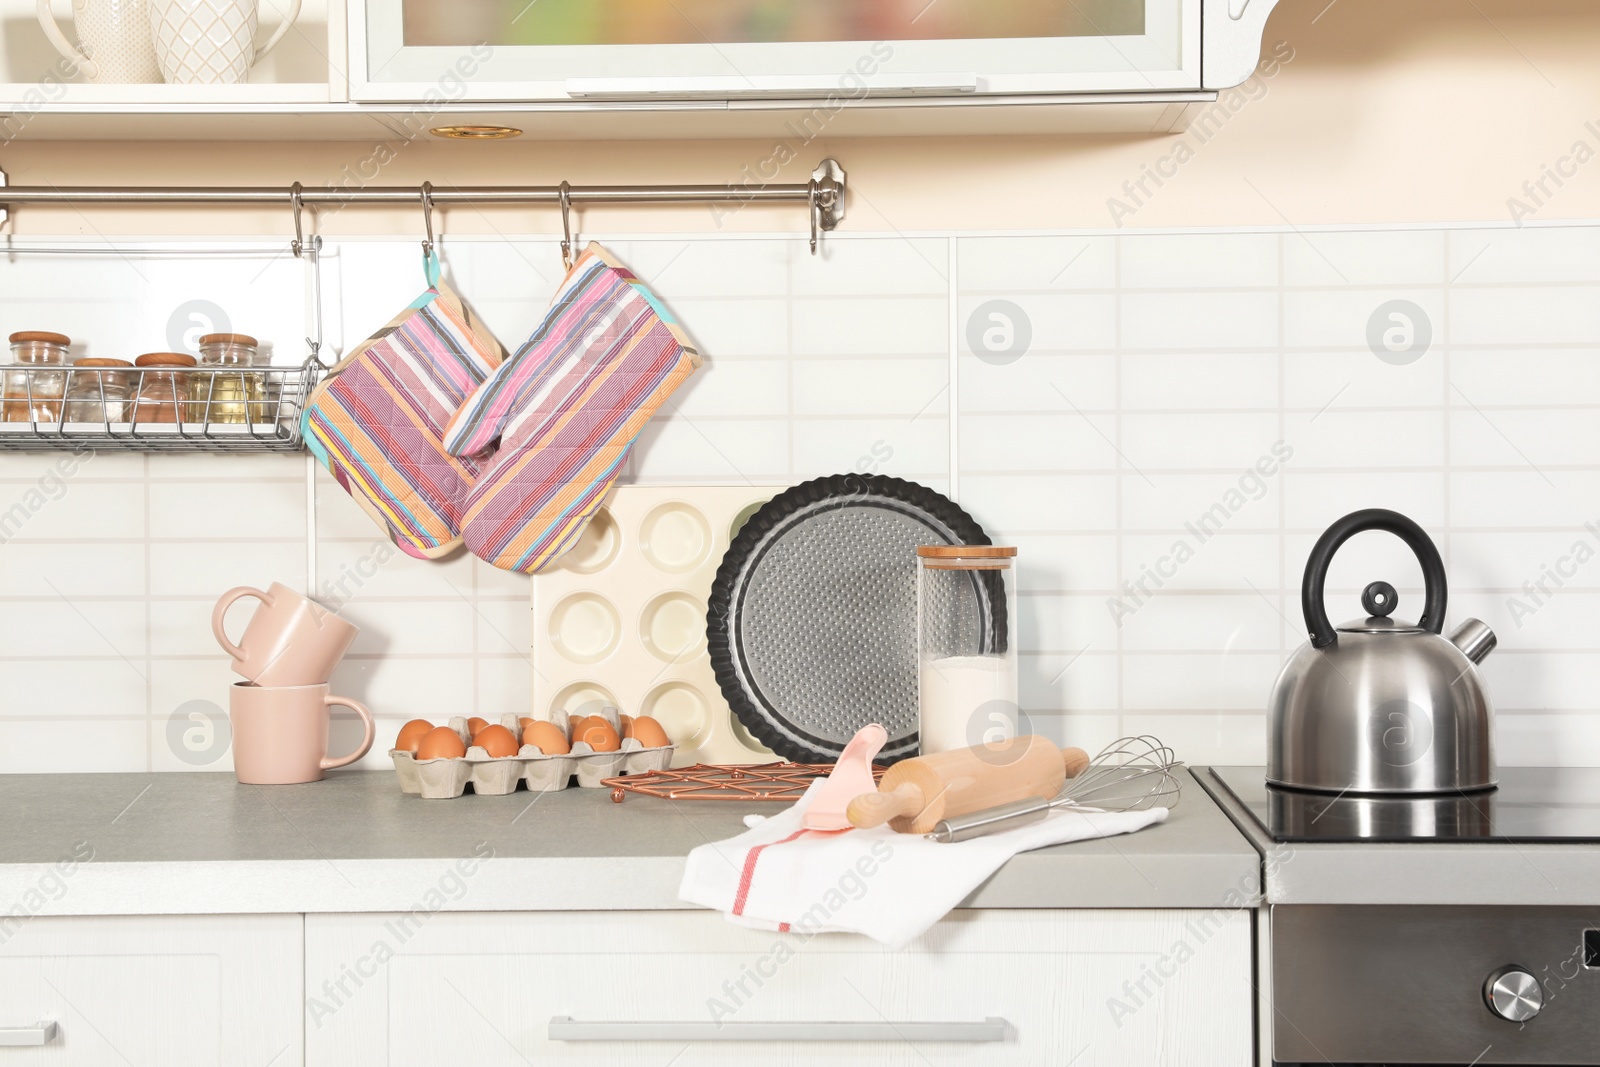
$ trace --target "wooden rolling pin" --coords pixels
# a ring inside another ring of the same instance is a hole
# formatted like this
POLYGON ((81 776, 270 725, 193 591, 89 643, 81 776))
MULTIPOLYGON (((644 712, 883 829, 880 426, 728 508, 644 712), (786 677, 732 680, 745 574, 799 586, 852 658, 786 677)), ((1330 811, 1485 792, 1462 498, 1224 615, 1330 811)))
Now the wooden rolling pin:
POLYGON ((870 828, 888 822, 896 832, 920 834, 931 832, 941 820, 1033 797, 1048 799, 1058 795, 1067 777, 1074 777, 1089 764, 1089 755, 1080 748, 1060 749, 1044 737, 1028 735, 993 744, 960 749, 904 760, 891 766, 882 776, 877 792, 858 796, 847 806, 847 818, 853 827, 870 828))

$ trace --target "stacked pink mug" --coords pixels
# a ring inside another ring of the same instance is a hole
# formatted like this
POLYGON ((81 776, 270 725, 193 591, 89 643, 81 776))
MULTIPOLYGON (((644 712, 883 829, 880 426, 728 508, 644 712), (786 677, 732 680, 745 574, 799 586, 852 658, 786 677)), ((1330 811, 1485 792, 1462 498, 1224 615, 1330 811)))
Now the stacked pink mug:
POLYGON ((349 765, 366 754, 374 741, 374 719, 367 708, 355 700, 330 694, 328 680, 357 635, 359 629, 335 613, 276 581, 265 591, 243 586, 225 592, 214 609, 212 621, 215 637, 231 658, 233 670, 247 680, 230 686, 230 715, 235 773, 241 784, 290 784, 319 781, 326 770, 349 765), (364 723, 364 738, 355 752, 336 759, 327 755, 330 706, 351 708, 364 723), (233 603, 248 596, 260 602, 238 643, 229 639, 223 619, 233 603))

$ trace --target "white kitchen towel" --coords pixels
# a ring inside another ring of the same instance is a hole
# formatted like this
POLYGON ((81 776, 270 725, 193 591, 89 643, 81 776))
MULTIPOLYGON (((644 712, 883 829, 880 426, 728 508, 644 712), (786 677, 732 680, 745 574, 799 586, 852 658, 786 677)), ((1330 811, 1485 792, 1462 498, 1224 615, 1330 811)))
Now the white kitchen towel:
POLYGON ((1133 832, 1167 819, 1167 808, 1118 813, 1054 811, 1045 820, 1013 830, 954 844, 938 843, 919 835, 894 833, 887 825, 865 830, 813 831, 803 829, 800 817, 821 784, 820 779, 791 807, 731 839, 694 848, 689 855, 679 895, 684 901, 720 911, 737 924, 810 936, 822 932, 858 932, 897 949, 926 931, 1017 853, 1056 844, 1133 832))

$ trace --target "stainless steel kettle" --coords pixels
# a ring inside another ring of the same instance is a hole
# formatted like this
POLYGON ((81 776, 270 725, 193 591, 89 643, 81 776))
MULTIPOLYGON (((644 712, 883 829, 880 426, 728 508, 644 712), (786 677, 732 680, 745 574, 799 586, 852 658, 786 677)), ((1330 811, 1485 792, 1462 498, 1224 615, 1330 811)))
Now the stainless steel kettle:
POLYGON ((1294 788, 1364 794, 1420 794, 1492 788, 1495 784, 1492 710, 1476 665, 1496 646, 1495 634, 1476 618, 1464 621, 1448 639, 1440 636, 1446 609, 1447 585, 1442 561, 1433 542, 1417 523, 1391 510, 1369 509, 1348 514, 1327 529, 1313 547, 1302 582, 1302 608, 1310 640, 1290 657, 1275 685, 1268 712, 1268 782, 1294 788), (1336 551, 1351 535, 1370 530, 1383 530, 1403 538, 1421 563, 1426 588, 1423 614, 1416 624, 1391 619, 1397 600, 1393 586, 1381 581, 1366 586, 1361 599, 1369 617, 1332 627, 1323 602, 1326 573, 1336 551))

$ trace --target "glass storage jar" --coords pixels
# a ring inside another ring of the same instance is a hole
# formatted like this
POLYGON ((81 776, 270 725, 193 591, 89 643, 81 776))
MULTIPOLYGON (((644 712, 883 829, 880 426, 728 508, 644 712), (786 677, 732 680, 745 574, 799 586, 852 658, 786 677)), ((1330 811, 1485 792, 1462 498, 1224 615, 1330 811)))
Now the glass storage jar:
POLYGON ((128 361, 110 358, 85 358, 77 361, 67 373, 68 381, 65 396, 65 421, 69 423, 123 423, 131 420, 132 390, 128 370, 134 365, 128 361))
POLYGON ((156 352, 138 356, 135 361, 137 367, 146 369, 139 374, 133 414, 135 424, 177 423, 182 414, 187 422, 187 413, 180 410, 180 399, 187 396, 190 375, 186 371, 196 365, 195 358, 184 353, 156 352))
POLYGON ((926 754, 999 742, 1026 733, 1018 703, 1017 602, 1014 547, 978 545, 917 547, 917 620, 920 752, 926 754))
POLYGON ((65 369, 70 338, 58 333, 39 331, 25 331, 10 334, 11 366, 6 369, 0 409, 5 422, 60 422, 66 385, 65 369))
POLYGON ((186 420, 200 424, 205 422, 234 424, 268 421, 264 392, 263 375, 259 373, 229 373, 235 370, 258 365, 258 341, 253 337, 241 334, 209 334, 200 337, 200 368, 216 372, 192 375, 186 420))

